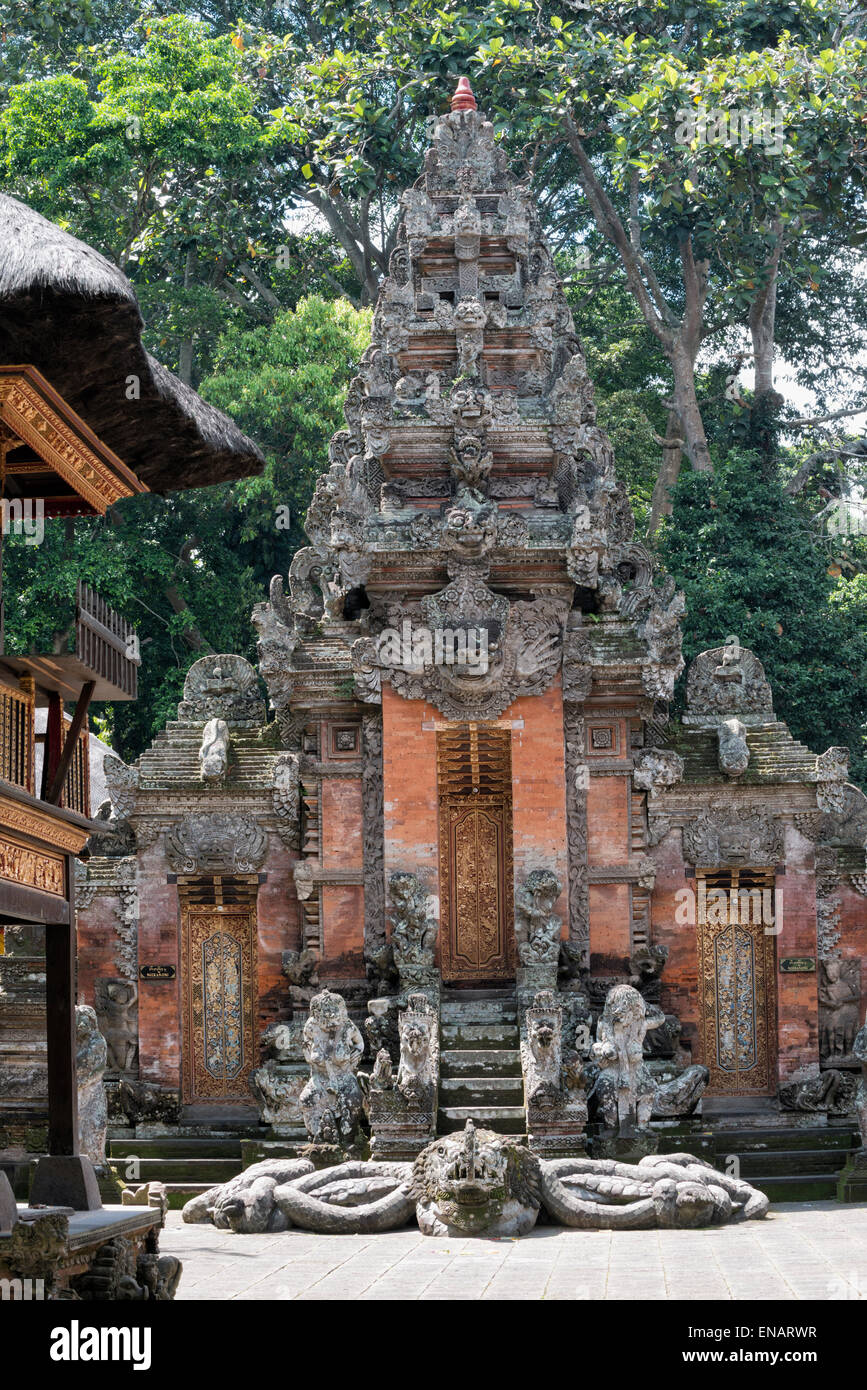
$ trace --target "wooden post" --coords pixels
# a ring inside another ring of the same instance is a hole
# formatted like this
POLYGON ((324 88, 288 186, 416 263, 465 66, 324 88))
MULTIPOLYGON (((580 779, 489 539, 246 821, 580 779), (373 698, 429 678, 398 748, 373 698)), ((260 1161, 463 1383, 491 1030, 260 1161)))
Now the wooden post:
POLYGON ((60 804, 65 780, 87 712, 96 682, 91 681, 83 686, 78 698, 70 727, 50 783, 45 800, 53 804, 60 804))
POLYGON ((40 799, 47 800, 48 791, 53 781, 59 760, 63 738, 63 703, 59 694, 53 691, 49 693, 49 701, 47 713, 45 740, 43 746, 43 760, 40 799))
POLYGON ((75 970, 75 916, 73 863, 71 857, 66 856, 66 868, 68 883, 69 922, 48 924, 45 929, 47 1016, 48 1107, 49 1115, 48 1151, 51 1156, 70 1156, 79 1153, 76 1063, 75 970))

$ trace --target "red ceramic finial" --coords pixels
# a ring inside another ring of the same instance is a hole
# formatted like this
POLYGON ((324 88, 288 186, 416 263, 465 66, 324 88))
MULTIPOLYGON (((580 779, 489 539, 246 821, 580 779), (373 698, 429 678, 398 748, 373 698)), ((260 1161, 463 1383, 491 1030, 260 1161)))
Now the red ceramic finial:
POLYGON ((461 76, 454 94, 451 99, 451 111, 458 111, 473 110, 477 109, 477 104, 467 77, 461 76))

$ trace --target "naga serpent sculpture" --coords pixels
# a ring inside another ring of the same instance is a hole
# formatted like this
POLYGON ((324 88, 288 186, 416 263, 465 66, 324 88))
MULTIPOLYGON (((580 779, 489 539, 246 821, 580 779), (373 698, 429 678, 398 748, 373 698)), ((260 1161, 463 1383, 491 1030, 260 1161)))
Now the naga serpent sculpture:
POLYGON ((542 1160, 515 1138, 476 1128, 469 1120, 464 1131, 436 1139, 413 1162, 352 1161, 317 1171, 307 1159, 271 1160, 256 1164, 226 1184, 195 1197, 182 1211, 185 1222, 207 1222, 239 1232, 283 1231, 293 1227, 323 1234, 372 1234, 398 1229, 415 1217, 423 1233, 435 1236, 521 1236, 534 1227, 541 1208, 554 1223, 585 1230, 608 1229, 689 1228, 764 1217, 770 1205, 766 1196, 745 1182, 720 1172, 688 1154, 652 1155, 632 1164, 584 1157, 542 1160))

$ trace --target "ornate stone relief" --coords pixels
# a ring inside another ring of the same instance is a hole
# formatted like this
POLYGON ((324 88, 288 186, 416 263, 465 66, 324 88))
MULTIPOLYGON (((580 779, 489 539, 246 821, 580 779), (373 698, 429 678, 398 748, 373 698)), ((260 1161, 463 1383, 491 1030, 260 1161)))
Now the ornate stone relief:
POLYGON ((356 1077, 356 1069, 363 1053, 363 1040, 357 1027, 348 1017, 345 1000, 339 995, 324 989, 311 1000, 310 1013, 303 1030, 304 1057, 311 1069, 310 1080, 301 1092, 299 1102, 307 1132, 312 1142, 350 1148, 356 1139, 362 1108, 362 1093, 356 1077))
POLYGON ((434 956, 438 927, 436 919, 429 915, 429 896, 416 876, 408 872, 396 872, 391 875, 388 885, 389 914, 392 927, 389 943, 402 988, 435 984, 434 956))
POLYGON ((272 803, 277 820, 277 828, 281 838, 290 848, 297 848, 299 843, 301 794, 300 787, 299 755, 291 752, 282 752, 275 758, 273 770, 272 803))
POLYGON ((568 975, 576 975, 580 969, 589 967, 589 894, 587 868, 587 795, 589 775, 585 757, 585 724, 583 716, 573 704, 566 704, 564 718, 569 899, 569 939, 561 950, 562 964, 568 975))
POLYGON ((714 716, 751 715, 771 722, 774 718, 771 688, 766 679, 762 665, 752 652, 740 646, 737 639, 731 639, 726 645, 700 653, 691 664, 687 678, 686 701, 688 715, 714 716))
POLYGON ((190 667, 185 680, 183 699, 178 708, 178 718, 183 721, 208 721, 216 719, 229 723, 259 725, 264 722, 264 707, 259 691, 256 671, 243 657, 232 654, 215 654, 200 658, 190 667))
POLYGON ((782 822, 773 819, 767 811, 757 805, 745 805, 706 812, 683 827, 684 855, 688 862, 705 867, 746 865, 753 866, 776 864, 782 860, 784 836, 782 822))
POLYGON ((384 824, 382 749, 382 721, 380 712, 365 713, 362 719, 362 825, 364 876, 364 938, 366 959, 371 960, 381 952, 386 945, 385 916, 384 824))
POLYGON ((263 861, 267 843, 266 833, 250 818, 242 815, 222 814, 206 815, 189 815, 166 835, 166 855, 171 867, 175 872, 186 875, 201 873, 253 873, 259 869, 263 861))
POLYGON ((136 767, 129 767, 113 754, 108 754, 103 761, 103 769, 113 805, 118 816, 126 818, 133 812, 136 803, 140 773, 136 767))

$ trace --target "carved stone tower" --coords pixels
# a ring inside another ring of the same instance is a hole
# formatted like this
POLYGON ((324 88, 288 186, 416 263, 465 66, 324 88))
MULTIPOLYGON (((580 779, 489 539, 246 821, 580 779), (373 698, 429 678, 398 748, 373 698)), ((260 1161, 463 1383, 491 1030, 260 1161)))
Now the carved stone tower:
POLYGON ((671 584, 654 589, 650 557, 633 539, 634 523, 625 487, 616 479, 611 443, 598 426, 582 348, 530 195, 510 174, 493 132, 463 78, 448 114, 439 120, 419 183, 404 194, 399 240, 377 303, 371 341, 347 395, 346 428, 335 435, 306 520, 310 544, 293 559, 287 596, 279 576, 256 613, 260 661, 286 749, 298 751, 305 817, 296 884, 306 915, 303 947, 318 956, 321 979, 348 979, 388 970, 386 886, 394 873, 412 873, 439 902, 438 965, 445 981, 513 980, 533 952, 514 924, 515 893, 534 870, 548 870, 561 884, 554 913, 563 930, 562 968, 621 974, 634 948, 646 940, 650 871, 630 781, 634 751, 665 718, 664 704, 682 667, 678 618, 684 605, 671 584))

